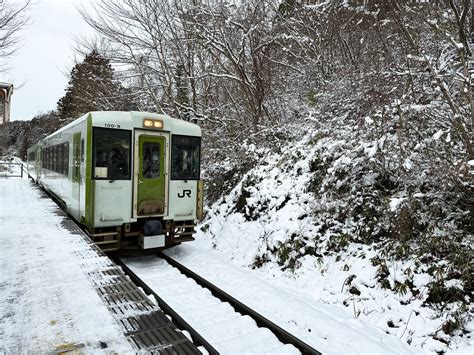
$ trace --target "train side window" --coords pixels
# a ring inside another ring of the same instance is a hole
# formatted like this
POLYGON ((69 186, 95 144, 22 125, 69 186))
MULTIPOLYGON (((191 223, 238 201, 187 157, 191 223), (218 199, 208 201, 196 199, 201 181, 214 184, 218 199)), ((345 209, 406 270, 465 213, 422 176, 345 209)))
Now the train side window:
POLYGON ((80 145, 81 133, 79 132, 73 134, 72 149, 72 178, 73 182, 78 183, 82 182, 81 181, 80 170, 80 165, 79 161, 80 157, 80 145))
POLYGON ((173 135, 172 140, 172 171, 171 180, 199 180, 200 176, 200 157, 201 137, 173 135))
POLYGON ((53 154, 52 147, 49 147, 48 150, 48 169, 51 170, 53 169, 53 154))
POLYGON ((127 130, 102 128, 98 127, 94 127, 93 132, 93 179, 121 180, 131 180, 130 160, 131 156, 130 152, 131 142, 131 131, 127 130))
POLYGON ((55 173, 56 172, 58 171, 57 167, 58 163, 58 146, 56 145, 52 147, 53 153, 53 162, 52 160, 53 165, 52 169, 55 173))
POLYGON ((29 152, 28 155, 28 163, 34 164, 35 158, 35 151, 31 151, 33 152, 29 152))
POLYGON ((145 142, 143 145, 143 169, 142 174, 144 178, 154 178, 159 177, 160 171, 160 144, 152 142, 145 142))
POLYGON ((63 166, 63 174, 66 176, 68 176, 69 156, 69 142, 64 142, 63 145, 64 157, 62 162, 63 166))
POLYGON ((80 150, 81 158, 81 162, 84 162, 85 155, 84 144, 84 139, 81 139, 81 145, 80 150))
POLYGON ((64 155, 63 146, 62 144, 58 144, 57 147, 57 160, 56 171, 61 174, 63 174, 63 165, 64 155))

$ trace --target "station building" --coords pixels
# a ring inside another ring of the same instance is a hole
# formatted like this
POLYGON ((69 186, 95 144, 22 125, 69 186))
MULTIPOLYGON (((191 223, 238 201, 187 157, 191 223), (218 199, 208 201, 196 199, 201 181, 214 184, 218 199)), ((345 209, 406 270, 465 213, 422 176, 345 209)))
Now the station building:
POLYGON ((10 120, 10 102, 11 96, 13 92, 13 84, 6 83, 0 82, 0 125, 2 125, 10 120))

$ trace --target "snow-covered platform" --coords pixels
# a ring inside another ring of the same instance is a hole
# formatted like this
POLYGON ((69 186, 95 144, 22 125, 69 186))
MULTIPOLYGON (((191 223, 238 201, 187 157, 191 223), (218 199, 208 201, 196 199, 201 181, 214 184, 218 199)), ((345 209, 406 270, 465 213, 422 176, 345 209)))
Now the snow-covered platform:
POLYGON ((134 353, 140 350, 174 350, 178 353, 200 353, 196 347, 180 332, 145 294, 133 284, 115 264, 84 236, 81 230, 38 188, 27 179, 0 179, 0 353, 55 353, 78 350, 82 352, 107 353, 134 353))

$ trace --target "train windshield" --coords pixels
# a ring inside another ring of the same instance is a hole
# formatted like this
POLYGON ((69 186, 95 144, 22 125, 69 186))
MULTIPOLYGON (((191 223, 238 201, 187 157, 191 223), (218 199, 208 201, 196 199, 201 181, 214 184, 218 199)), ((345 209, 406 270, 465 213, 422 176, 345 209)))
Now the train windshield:
POLYGON ((200 176, 200 156, 201 138, 199 137, 173 135, 172 140, 172 173, 171 178, 174 180, 199 180, 200 176))
POLYGON ((95 127, 93 130, 93 179, 123 180, 130 180, 131 176, 130 161, 131 131, 125 130, 102 128, 95 127))

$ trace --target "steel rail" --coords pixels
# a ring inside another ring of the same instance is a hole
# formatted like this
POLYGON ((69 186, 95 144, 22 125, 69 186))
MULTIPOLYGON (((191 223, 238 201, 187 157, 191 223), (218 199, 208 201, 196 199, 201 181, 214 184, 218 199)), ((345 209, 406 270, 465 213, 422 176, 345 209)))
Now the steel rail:
POLYGON ((176 268, 187 277, 191 278, 201 286, 209 289, 214 296, 222 301, 230 304, 235 310, 243 315, 247 315, 254 319, 259 327, 263 327, 268 329, 273 332, 278 339, 283 343, 293 345, 305 355, 321 355, 321 352, 318 351, 269 320, 244 304, 219 288, 214 285, 186 267, 160 251, 157 256, 167 261, 171 265, 176 268))
POLYGON ((127 266, 120 260, 118 256, 114 256, 113 259, 115 263, 122 267, 123 271, 127 274, 134 283, 143 289, 146 294, 154 296, 159 306, 165 314, 169 315, 173 319, 173 323, 177 326, 182 330, 189 332, 195 345, 202 346, 207 350, 210 355, 217 355, 220 353, 210 344, 188 323, 170 306, 155 292, 127 266))

